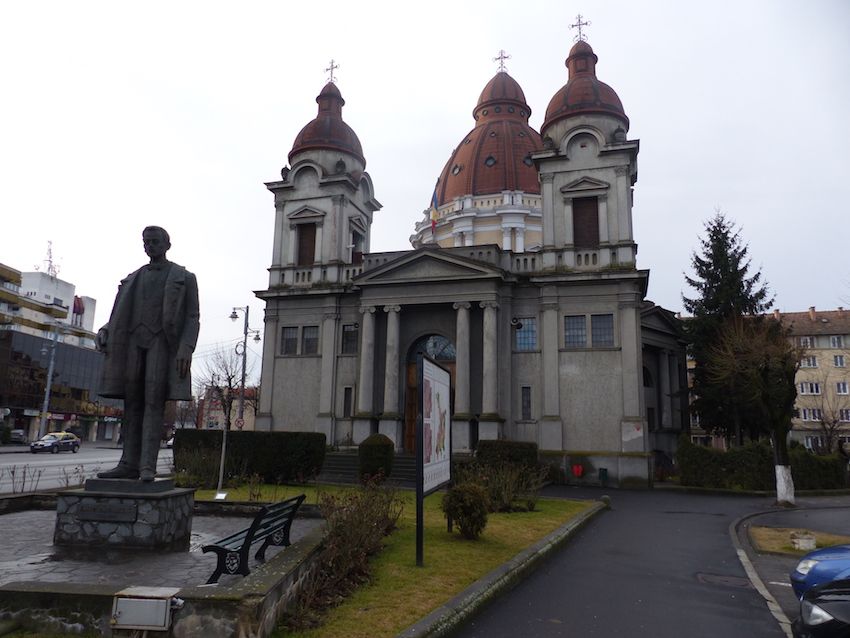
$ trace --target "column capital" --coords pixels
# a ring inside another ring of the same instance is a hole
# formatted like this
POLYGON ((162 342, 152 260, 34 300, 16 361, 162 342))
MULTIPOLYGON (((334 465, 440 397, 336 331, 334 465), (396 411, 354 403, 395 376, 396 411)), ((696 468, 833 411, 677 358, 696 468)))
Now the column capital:
POLYGON ((554 179, 554 173, 541 173, 539 176, 540 181, 544 183, 552 183, 554 179))
POLYGON ((388 305, 383 307, 384 312, 389 313, 395 312, 396 313, 400 312, 402 306, 398 305, 388 305))
POLYGON ((468 310, 472 307, 470 302, 455 302, 452 307, 456 310, 462 310, 460 309, 468 310))
POLYGON ((553 301, 551 302, 545 302, 541 303, 539 307, 543 311, 559 311, 559 306, 558 302, 553 301))
POLYGON ((483 301, 478 305, 483 309, 487 309, 489 308, 495 310, 499 310, 499 303, 494 301, 483 301))
POLYGON ((624 176, 629 174, 630 170, 631 169, 627 166, 619 166, 615 168, 615 174, 618 176, 624 176))
POLYGON ((360 314, 372 314, 376 313, 378 307, 374 306, 364 306, 359 309, 360 314))
POLYGON ((339 313, 331 312, 327 312, 323 314, 323 320, 336 320, 340 317, 339 313))

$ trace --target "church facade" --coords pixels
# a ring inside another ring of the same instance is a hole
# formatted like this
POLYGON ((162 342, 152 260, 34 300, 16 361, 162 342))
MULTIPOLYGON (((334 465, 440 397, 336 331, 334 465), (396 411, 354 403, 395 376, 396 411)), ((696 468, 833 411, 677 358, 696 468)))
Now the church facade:
POLYGON ((474 126, 458 145, 440 175, 431 205, 411 237, 412 251, 370 253, 370 232, 374 214, 380 209, 358 137, 342 119, 343 96, 332 81, 318 95, 318 115, 297 135, 280 180, 266 184, 275 200, 274 247, 268 288, 255 294, 266 303, 261 393, 256 425, 259 430, 323 431, 331 444, 356 444, 377 430, 392 438, 398 451, 413 451, 416 412, 415 353, 423 351, 451 370, 453 393, 451 404, 453 452, 473 451, 479 439, 534 441, 545 454, 565 468, 579 462, 592 469, 604 467, 609 480, 620 484, 650 482, 655 450, 670 454, 686 422, 684 347, 673 314, 645 300, 649 271, 637 268, 637 248, 632 228, 632 195, 637 176, 638 141, 627 139, 629 121, 615 92, 596 77, 597 57, 588 43, 580 40, 568 54, 569 81, 551 98, 540 133, 528 125, 531 110, 518 83, 502 69, 485 87, 473 112, 474 126))

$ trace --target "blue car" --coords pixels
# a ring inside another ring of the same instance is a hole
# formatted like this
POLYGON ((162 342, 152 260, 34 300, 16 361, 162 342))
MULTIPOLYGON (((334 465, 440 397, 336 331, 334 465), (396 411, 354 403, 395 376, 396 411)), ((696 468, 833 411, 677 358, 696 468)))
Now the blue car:
POLYGON ((812 551, 804 556, 793 571, 789 575, 793 590, 798 598, 802 599, 803 595, 812 587, 835 580, 850 578, 850 545, 838 545, 812 551))

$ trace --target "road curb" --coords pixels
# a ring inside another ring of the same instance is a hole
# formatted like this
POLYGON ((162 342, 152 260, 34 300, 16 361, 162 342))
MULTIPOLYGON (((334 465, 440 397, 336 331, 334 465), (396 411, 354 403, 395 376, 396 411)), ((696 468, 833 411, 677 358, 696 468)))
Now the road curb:
POLYGON ((746 515, 732 522, 729 527, 729 534, 738 557, 750 581, 755 589, 764 599, 770 612, 774 617, 787 638, 793 638, 791 628, 791 622, 775 598, 769 591, 758 574, 748 554, 748 550, 753 551, 748 542, 746 548, 740 539, 739 531, 743 523, 752 518, 766 514, 772 511, 764 511, 746 515))
POLYGON ((529 575, 541 561, 566 543, 569 539, 598 514, 608 508, 605 502, 597 502, 586 510, 510 560, 493 570, 460 593, 413 625, 398 634, 396 638, 435 638, 446 636, 460 624, 476 613, 479 609, 529 575))

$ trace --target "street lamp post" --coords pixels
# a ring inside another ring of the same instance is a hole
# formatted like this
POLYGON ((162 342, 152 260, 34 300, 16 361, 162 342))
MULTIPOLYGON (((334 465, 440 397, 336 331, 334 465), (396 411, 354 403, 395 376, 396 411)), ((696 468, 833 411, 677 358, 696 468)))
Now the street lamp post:
MULTIPOLYGON (((43 437, 47 432, 47 415, 52 387, 53 375, 55 363, 55 356, 56 346, 58 339, 59 327, 54 324, 52 332, 52 336, 50 348, 50 355, 44 396, 42 410, 40 416, 38 438, 43 437)), ((46 354, 46 350, 42 348, 42 354, 46 354)))
MULTIPOLYGON (((234 307, 232 312, 229 316, 231 320, 236 321, 238 318, 238 311, 243 312, 245 317, 244 322, 242 349, 241 353, 242 359, 241 381, 237 415, 237 427, 241 428, 244 421, 244 409, 247 351, 247 340, 249 333, 253 333, 255 342, 260 342, 259 330, 253 330, 249 328, 249 306, 243 307, 234 307)), ((219 476, 217 492, 221 493, 223 481, 227 435, 227 427, 225 426, 223 430, 221 455, 219 476)), ((236 353, 239 354, 239 349, 237 345, 236 353)))

